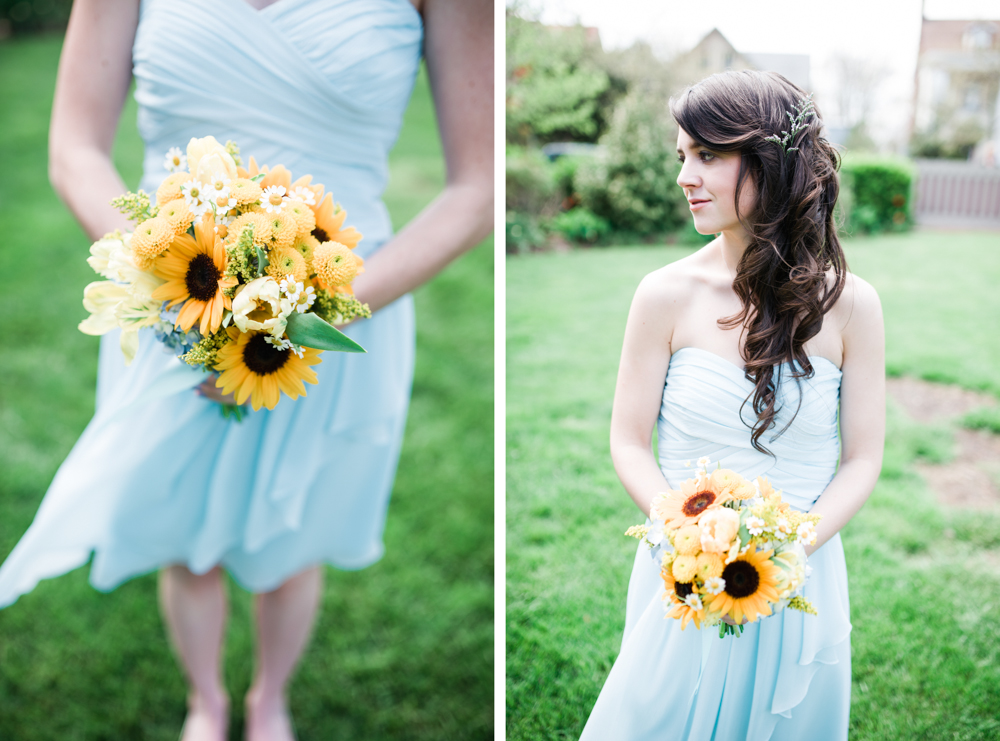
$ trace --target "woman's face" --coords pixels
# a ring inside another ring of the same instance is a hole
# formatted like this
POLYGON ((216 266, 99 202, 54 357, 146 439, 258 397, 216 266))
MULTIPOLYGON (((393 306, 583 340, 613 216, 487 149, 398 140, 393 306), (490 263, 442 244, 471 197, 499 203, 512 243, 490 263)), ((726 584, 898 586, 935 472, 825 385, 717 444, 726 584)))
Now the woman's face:
MULTIPOLYGON (((677 182, 684 190, 693 217, 696 230, 702 234, 715 234, 725 231, 738 234, 745 233, 737 218, 736 201, 736 189, 741 160, 740 153, 724 153, 712 151, 695 140, 684 129, 679 129, 677 150, 682 166, 677 182)), ((747 217, 753 205, 754 193, 752 182, 748 179, 744 185, 740 203, 740 213, 747 217)))

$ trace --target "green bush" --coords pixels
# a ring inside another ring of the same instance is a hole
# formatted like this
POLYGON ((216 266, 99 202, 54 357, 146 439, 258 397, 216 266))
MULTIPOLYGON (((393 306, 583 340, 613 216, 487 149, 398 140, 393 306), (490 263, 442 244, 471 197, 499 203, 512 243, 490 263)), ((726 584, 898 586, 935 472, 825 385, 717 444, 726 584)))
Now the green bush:
POLYGON ((540 216, 554 213, 558 208, 561 198, 557 192, 551 164, 539 150, 512 146, 506 148, 506 209, 540 216))
POLYGON ((550 223, 550 227, 561 234, 570 241, 582 243, 593 243, 606 236, 611 232, 611 225, 604 219, 583 208, 578 207, 558 214, 550 223))
POLYGON ((688 217, 683 192, 676 184, 679 166, 674 149, 676 132, 665 109, 638 95, 626 97, 616 110, 609 132, 600 140, 605 149, 604 156, 582 163, 576 171, 574 184, 585 208, 608 221, 614 229, 642 235, 671 232, 683 226, 688 217))
POLYGON ((11 32, 15 35, 21 35, 46 31, 64 30, 69 16, 72 0, 0 0, 0 26, 8 24, 11 32))
POLYGON ((892 158, 891 157, 845 157, 841 169, 841 186, 847 206, 844 210, 847 231, 851 234, 906 230, 913 225, 911 202, 914 176, 911 165, 905 161, 892 158))
POLYGON ((589 161, 590 157, 570 156, 561 156, 554 161, 551 166, 553 182, 558 193, 566 204, 568 198, 570 203, 575 203, 577 198, 576 193, 575 177, 581 162, 589 161))
POLYGON ((521 144, 562 140, 593 141, 599 134, 599 102, 609 85, 608 74, 600 67, 599 60, 603 53, 599 44, 590 38, 582 25, 578 25, 555 29, 547 27, 539 22, 522 18, 508 8, 506 18, 506 140, 521 144))
POLYGON ((526 252, 544 245, 546 241, 546 235, 537 218, 531 214, 508 210, 506 214, 506 252, 511 253, 517 253, 526 252))

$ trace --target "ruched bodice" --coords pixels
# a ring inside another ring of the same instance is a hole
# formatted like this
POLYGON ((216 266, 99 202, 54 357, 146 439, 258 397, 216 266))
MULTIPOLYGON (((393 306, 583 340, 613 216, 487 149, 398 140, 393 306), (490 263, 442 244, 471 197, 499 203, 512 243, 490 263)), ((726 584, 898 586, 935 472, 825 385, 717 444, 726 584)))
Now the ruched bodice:
MULTIPOLYGON (((92 561, 91 582, 102 590, 165 564, 180 563, 200 574, 220 563, 249 590, 268 591, 310 565, 326 562, 345 569, 362 568, 381 558, 383 528, 406 419, 413 370, 415 335, 412 298, 408 295, 344 329, 368 354, 325 352, 307 396, 249 414, 240 424, 223 418, 217 405, 192 391, 206 375, 182 363, 144 328, 133 364, 124 366, 116 332, 102 337, 96 414, 55 478, 31 527, 0 569, 0 607, 10 604, 39 581, 92 561)), ((142 188, 153 193, 166 175, 163 160, 170 147, 185 149, 192 136, 234 140, 261 165, 284 165, 296 178, 310 173, 347 210, 347 224, 365 235, 356 252, 367 256, 391 236, 391 222, 380 198, 387 182, 387 156, 398 134, 418 69, 423 33, 421 18, 408 0, 281 0, 257 12, 242 0, 142 0, 133 54, 140 131, 146 143, 142 188)))
POLYGON ((683 465, 704 456, 750 478, 765 475, 792 505, 803 510, 808 509, 824 490, 835 472, 839 458, 838 415, 841 372, 831 361, 817 356, 810 358, 814 371, 812 378, 792 379, 785 365, 778 387, 776 425, 760 439, 773 457, 754 449, 748 434, 753 424, 752 401, 753 384, 745 378, 743 369, 712 353, 698 348, 686 347, 676 351, 671 358, 663 393, 658 425, 658 450, 660 467, 670 484, 675 487, 691 475, 691 468, 683 465))
POLYGON ((164 176, 163 157, 172 146, 183 149, 191 138, 212 134, 218 141, 234 140, 261 164, 282 164, 297 177, 308 173, 327 188, 348 212, 350 222, 366 236, 357 250, 366 255, 391 234, 391 223, 380 199, 388 180, 387 155, 397 138, 418 67, 422 43, 422 18, 407 0, 280 0, 257 12, 243 0, 143 0, 141 18, 133 48, 139 128, 146 145, 142 188, 153 192, 164 176))
MULTIPOLYGON (((638 546, 629 586, 622 648, 585 728, 581 741, 794 741, 805 738, 833 741, 846 740, 850 701, 850 625, 846 570, 840 536, 836 535, 807 560, 812 571, 803 595, 817 607, 818 616, 787 610, 747 625, 741 637, 719 638, 715 628, 681 630, 680 621, 664 618, 664 586, 647 545, 638 546)), ((830 360, 813 356, 814 376, 794 381, 784 365, 778 387, 777 437, 771 429, 761 439, 774 457, 753 449, 750 436, 753 386, 742 369, 709 351, 685 347, 672 354, 665 381, 658 424, 658 455, 661 469, 672 488, 692 476, 696 459, 706 457, 751 479, 764 474, 794 507, 808 510, 833 478, 839 459, 838 418, 841 372, 830 360)))

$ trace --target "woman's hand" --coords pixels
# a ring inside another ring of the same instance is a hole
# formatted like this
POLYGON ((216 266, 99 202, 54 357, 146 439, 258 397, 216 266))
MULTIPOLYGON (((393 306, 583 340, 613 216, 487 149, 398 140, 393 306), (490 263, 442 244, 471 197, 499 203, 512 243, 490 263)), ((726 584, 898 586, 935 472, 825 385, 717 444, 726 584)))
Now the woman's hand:
POLYGON ((216 387, 217 374, 212 374, 196 388, 196 393, 206 398, 219 404, 237 406, 235 395, 232 393, 223 394, 220 388, 216 387))
POLYGON ((741 626, 746 624, 750 621, 745 617, 744 617, 741 623, 736 623, 727 615, 722 618, 723 622, 731 626, 741 626))

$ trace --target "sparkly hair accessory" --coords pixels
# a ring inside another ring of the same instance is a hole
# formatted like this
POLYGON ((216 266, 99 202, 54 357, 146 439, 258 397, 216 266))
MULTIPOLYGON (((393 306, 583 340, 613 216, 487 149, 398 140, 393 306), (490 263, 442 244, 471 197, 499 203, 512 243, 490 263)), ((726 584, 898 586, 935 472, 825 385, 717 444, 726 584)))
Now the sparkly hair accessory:
POLYGON ((798 147, 790 147, 796 136, 808 127, 807 119, 811 116, 815 116, 815 108, 812 100, 813 92, 806 97, 801 99, 793 106, 793 111, 785 111, 791 123, 790 131, 782 131, 780 136, 776 134, 766 137, 764 141, 771 141, 781 146, 786 156, 792 152, 798 151, 798 147))

